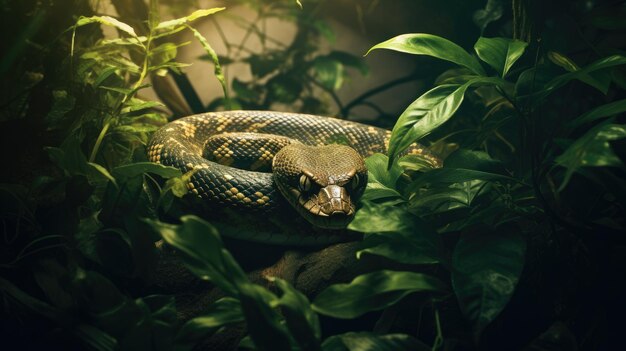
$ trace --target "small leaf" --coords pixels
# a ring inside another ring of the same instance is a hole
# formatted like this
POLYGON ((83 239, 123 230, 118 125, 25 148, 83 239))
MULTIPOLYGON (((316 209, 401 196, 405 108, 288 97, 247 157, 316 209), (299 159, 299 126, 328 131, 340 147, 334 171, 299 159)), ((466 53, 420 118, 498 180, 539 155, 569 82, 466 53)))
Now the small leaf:
POLYGON ((238 285, 242 310, 245 316, 247 324, 247 328, 256 350, 267 351, 288 351, 292 350, 286 328, 281 322, 278 313, 269 306, 276 303, 276 298, 271 292, 260 286, 249 283, 238 285))
POLYGON ((501 77, 505 77, 508 72, 513 65, 522 55, 527 47, 528 43, 517 40, 502 38, 490 38, 480 37, 476 43, 474 48, 479 58, 491 66, 499 73, 501 77))
POLYGON ((319 82, 321 84, 325 87, 330 90, 336 90, 340 89, 343 83, 344 73, 343 65, 341 63, 326 56, 320 56, 315 58, 313 62, 313 67, 315 74, 315 76, 319 82))
POLYGON ((344 334, 331 336, 324 341, 323 346, 323 351, 397 351, 401 350, 424 351, 430 351, 432 348, 409 335, 401 334, 387 334, 383 335, 367 332, 349 332, 344 334))
POLYGON ((524 265, 526 242, 517 231, 491 233, 485 232, 464 233, 455 248, 452 260, 452 284, 461 308, 464 314, 473 325, 475 333, 478 337, 487 325, 496 318, 509 301, 515 289, 524 265))
POLYGON ((413 34, 403 34, 373 46, 365 55, 369 54, 372 50, 379 49, 386 49, 418 55, 426 55, 452 62, 456 64, 467 68, 474 73, 481 76, 485 75, 484 69, 477 60, 458 45, 444 38, 435 35, 419 33, 413 34))
POLYGON ((485 8, 475 11, 472 18, 474 23, 479 27, 482 33, 488 24, 492 22, 496 21, 502 17, 503 11, 503 7, 502 0, 487 0, 485 8))
MULTIPOLYGON (((220 64, 218 56, 215 51, 211 46, 206 38, 197 30, 190 26, 186 26, 193 33, 195 38, 200 42, 205 51, 211 59, 214 65, 214 74, 221 86, 223 91, 225 102, 225 107, 228 111, 231 108, 230 103, 228 88, 222 68, 220 64)), ((225 8, 219 8, 215 12, 223 10, 225 8)), ((199 10, 195 12, 202 11, 203 10, 199 10)))
POLYGON ((558 191, 563 190, 569 181, 572 174, 582 167, 618 166, 622 165, 622 161, 616 156, 610 145, 609 141, 617 140, 626 138, 626 125, 611 124, 610 120, 593 128, 575 141, 565 150, 565 152, 556 158, 556 162, 567 169, 563 181, 558 191))
POLYGON ((331 59, 339 62, 345 66, 352 67, 358 69, 362 75, 366 75, 369 73, 369 69, 362 57, 358 57, 347 52, 339 51, 332 51, 326 56, 331 59))
POLYGON ((76 23, 76 27, 78 27, 93 23, 98 23, 103 24, 108 26, 112 26, 136 38, 137 36, 133 28, 129 25, 109 16, 99 16, 83 17, 81 16, 76 23))
MULTIPOLYGON (((591 64, 585 67, 557 77, 552 80, 545 85, 542 91, 538 92, 541 97, 544 97, 574 79, 580 80, 586 83, 589 83, 588 78, 591 73, 617 66, 626 65, 626 56, 620 55, 612 55, 598 60, 591 64)), ((599 89, 605 95, 609 85, 606 85, 606 89, 604 85, 597 86, 596 84, 589 84, 599 89)))
POLYGON ((277 301, 285 318, 286 323, 291 335, 296 341, 302 350, 320 350, 320 340, 321 333, 319 321, 317 314, 311 308, 310 303, 306 296, 297 290, 286 281, 279 278, 272 278, 268 279, 274 282, 282 292, 282 296, 277 301))
POLYGON ((126 179, 133 178, 146 173, 150 173, 158 175, 164 178, 178 177, 182 175, 181 171, 176 168, 151 162, 138 162, 120 166, 112 170, 112 174, 115 179, 126 179))
MULTIPOLYGON (((580 74, 576 79, 577 79, 599 90, 604 94, 607 93, 611 80, 610 76, 603 71, 593 72, 588 74, 584 73, 580 74)), ((580 67, 572 60, 564 55, 553 51, 549 51, 547 56, 552 62, 570 72, 575 72, 580 70, 580 67)))
POLYGON ((244 318, 239 301, 231 297, 224 297, 211 304, 203 314, 188 321, 180 328, 176 337, 176 343, 186 345, 191 349, 208 334, 212 333, 224 326, 244 321, 244 318))
POLYGON ((447 290, 445 284, 433 277, 419 273, 382 270, 358 276, 348 284, 335 284, 322 291, 316 298, 312 306, 314 310, 319 313, 333 317, 346 319, 355 318, 368 312, 383 309, 396 303, 408 294, 415 292, 441 293, 447 290))
POLYGON ((194 11, 191 15, 176 19, 165 21, 158 24, 155 29, 161 31, 171 30, 177 27, 181 27, 192 22, 197 19, 203 17, 211 15, 225 9, 224 7, 219 7, 221 8, 202 9, 194 11))

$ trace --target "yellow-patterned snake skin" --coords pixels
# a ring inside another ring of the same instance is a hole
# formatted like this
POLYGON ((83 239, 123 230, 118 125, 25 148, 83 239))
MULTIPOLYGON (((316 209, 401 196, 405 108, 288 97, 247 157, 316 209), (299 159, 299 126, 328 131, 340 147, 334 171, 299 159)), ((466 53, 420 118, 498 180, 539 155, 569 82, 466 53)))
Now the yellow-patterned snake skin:
MULTIPOLYGON (((320 116, 269 111, 230 111, 195 115, 179 119, 164 126, 154 134, 148 145, 148 157, 151 161, 178 168, 185 172, 195 170, 188 184, 189 191, 213 205, 232 208, 238 211, 292 211, 284 207, 288 202, 308 221, 318 227, 332 229, 344 228, 354 216, 356 202, 362 194, 367 183, 367 172, 363 158, 377 152, 384 153, 387 149, 390 131, 354 122, 320 116)), ((435 167, 440 167, 443 162, 416 143, 407 152, 423 155, 435 167)))

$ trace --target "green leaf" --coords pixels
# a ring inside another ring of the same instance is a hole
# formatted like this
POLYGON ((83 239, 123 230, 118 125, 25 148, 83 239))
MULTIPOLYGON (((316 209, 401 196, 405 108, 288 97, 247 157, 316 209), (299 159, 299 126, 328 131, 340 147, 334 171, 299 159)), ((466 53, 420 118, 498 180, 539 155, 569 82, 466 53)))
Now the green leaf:
POLYGON ((397 262, 409 264, 435 264, 441 262, 441 258, 442 245, 441 240, 437 233, 424 226, 420 227, 415 226, 415 230, 411 233, 403 231, 379 234, 368 234, 361 244, 362 249, 356 252, 357 259, 364 254, 371 254, 385 257, 397 262))
POLYGON ((180 347, 191 350, 195 345, 207 335, 215 332, 220 328, 234 323, 243 322, 244 318, 239 301, 231 297, 224 297, 211 304, 203 314, 188 321, 180 328, 176 337, 176 344, 180 347))
POLYGON ((479 62, 462 48, 456 44, 444 38, 435 35, 420 33, 406 34, 400 35, 374 46, 366 53, 366 55, 375 49, 386 49, 418 55, 426 55, 452 62, 456 64, 467 68, 477 75, 484 76, 485 72, 479 62))
POLYGON ((364 233, 402 232, 410 232, 412 228, 412 224, 411 215, 401 207, 388 205, 388 203, 378 204, 367 201, 363 201, 360 208, 356 212, 355 217, 348 226, 348 229, 364 233))
MULTIPOLYGON (((546 96, 552 92, 574 79, 580 80, 586 83, 589 83, 588 78, 591 73, 609 68, 626 64, 626 56, 620 55, 613 55, 598 60, 591 64, 581 69, 575 70, 566 74, 556 77, 545 85, 542 91, 538 92, 542 96, 546 96)), ((606 90, 603 85, 597 86, 594 84, 590 84, 598 89, 606 95, 606 90)), ((608 85, 606 85, 606 86, 608 90, 608 85)))
POLYGON ((216 229, 204 220, 192 215, 181 216, 182 225, 173 225, 154 220, 146 219, 147 223, 151 225, 153 229, 159 233, 167 243, 179 250, 182 259, 188 269, 197 276, 203 279, 209 280, 219 287, 230 296, 238 296, 237 283, 246 282, 247 278, 239 266, 233 265, 234 260, 224 248, 220 237, 216 229))
MULTIPOLYGON (((216 78, 219 82, 222 88, 224 96, 226 109, 229 110, 231 106, 230 105, 230 101, 228 89, 221 65, 220 64, 218 56, 215 51, 211 46, 208 41, 201 33, 191 26, 186 26, 193 33, 195 38, 200 42, 203 48, 208 55, 211 59, 214 65, 214 74, 216 78)), ((215 12, 223 10, 225 8, 219 8, 215 12)), ((202 11, 203 10, 199 10, 195 12, 202 11)))
POLYGON ((573 120, 567 125, 571 128, 575 128, 587 123, 603 118, 612 116, 621 113, 626 112, 626 98, 621 100, 616 101, 603 105, 599 106, 592 110, 587 112, 573 120))
POLYGON ((368 184, 362 199, 365 200, 373 200, 385 198, 401 198, 401 194, 396 189, 396 185, 397 181, 403 172, 403 169, 396 164, 393 164, 391 168, 387 171, 387 165, 389 161, 386 155, 380 154, 377 153, 365 159, 366 166, 368 170, 368 184))
POLYGON ((279 315, 269 306, 276 303, 276 297, 263 287, 248 283, 238 285, 240 299, 243 312, 245 316, 247 324, 247 328, 256 350, 266 351, 288 351, 292 350, 288 334, 285 326, 281 323, 279 315))
POLYGON ((218 7, 220 8, 202 9, 194 11, 191 15, 176 19, 165 21, 158 24, 154 29, 160 31, 165 31, 172 30, 177 27, 181 27, 192 22, 197 19, 203 17, 211 15, 225 9, 225 7, 218 7))
POLYGON ((344 69, 341 63, 326 56, 318 56, 313 61, 312 65, 317 81, 329 90, 336 90, 340 89, 343 83, 344 73, 344 69))
POLYGON ((350 332, 344 334, 331 336, 325 340, 322 346, 324 351, 397 351, 401 350, 424 351, 430 351, 432 348, 409 335, 401 334, 389 334, 383 335, 367 332, 350 332))
POLYGON ((369 69, 362 57, 358 57, 347 52, 339 51, 331 51, 326 57, 335 61, 339 62, 345 66, 352 67, 358 69, 362 75, 366 75, 369 73, 369 69))
POLYGON ((53 105, 48 113, 45 118, 47 122, 51 128, 59 128, 64 116, 69 112, 74 109, 75 104, 76 100, 74 96, 68 95, 67 91, 63 90, 53 90, 52 94, 54 101, 53 105))
POLYGON ((528 43, 518 40, 503 38, 490 38, 480 37, 476 43, 474 48, 479 58, 491 66, 499 73, 501 77, 505 77, 508 72, 513 65, 522 55, 527 47, 528 43))
POLYGON ((496 21, 502 17, 503 11, 503 7, 502 0, 487 0, 485 8, 475 11, 472 18, 474 23, 480 28, 482 34, 487 25, 492 22, 496 21))
POLYGON ((622 139, 626 137, 626 125, 612 124, 610 120, 596 126, 575 141, 566 149, 564 153, 557 157, 555 161, 560 165, 566 168, 566 173, 563 181, 558 191, 564 190, 572 174, 582 167, 621 166, 622 162, 614 153, 609 142, 610 141, 622 139))
MULTIPOLYGON (((100 165, 95 163, 89 162, 88 161, 88 166, 92 168, 95 172, 97 174, 112 182, 117 187, 117 183, 114 177, 109 173, 107 169, 100 165)), ((95 177, 91 176, 90 180, 94 178, 95 177)))
POLYGON ((485 327, 496 318, 509 301, 515 289, 524 265, 526 242, 517 231, 481 232, 477 231, 472 233, 464 233, 454 249, 452 261, 452 284, 461 308, 467 319, 472 323, 476 336, 479 336, 485 327))
MULTIPOLYGON (((593 72, 589 74, 583 73, 576 78, 577 79, 599 90, 604 94, 607 93, 611 80, 610 75, 603 71, 593 72)), ((557 65, 563 68, 569 72, 575 72, 580 70, 580 67, 571 59, 557 52, 551 51, 547 54, 548 59, 557 65)))
POLYGON ((292 337, 294 338, 302 350, 320 350, 320 339, 321 333, 319 321, 317 314, 312 309, 310 303, 306 296, 297 290, 286 281, 279 278, 270 277, 269 280, 274 282, 282 292, 282 297, 277 301, 285 318, 286 324, 292 337))
POLYGON ((111 171, 115 179, 126 179, 133 178, 146 173, 150 173, 158 175, 164 178, 180 177, 182 174, 179 169, 169 166, 165 166, 157 163, 149 162, 138 162, 117 167, 111 171))
POLYGON ((382 270, 358 276, 348 284, 335 284, 322 291, 316 298, 312 306, 316 312, 333 317, 346 319, 355 318, 368 312, 383 309, 394 304, 407 295, 414 292, 441 293, 446 291, 446 285, 434 277, 419 273, 382 270))
POLYGON ((76 27, 80 27, 89 24, 94 23, 98 23, 103 24, 108 26, 112 26, 134 37, 138 37, 134 30, 131 26, 116 19, 109 16, 97 16, 85 17, 81 16, 76 23, 76 27))
POLYGON ((502 80, 498 78, 484 77, 477 77, 469 81, 462 85, 441 85, 430 90, 421 96, 410 105, 406 109, 399 118, 393 129, 389 144, 388 154, 391 160, 395 159, 398 155, 406 149, 414 142, 427 135, 439 126, 444 123, 455 113, 462 103, 466 91, 469 87, 477 85, 495 85, 502 84, 502 80))

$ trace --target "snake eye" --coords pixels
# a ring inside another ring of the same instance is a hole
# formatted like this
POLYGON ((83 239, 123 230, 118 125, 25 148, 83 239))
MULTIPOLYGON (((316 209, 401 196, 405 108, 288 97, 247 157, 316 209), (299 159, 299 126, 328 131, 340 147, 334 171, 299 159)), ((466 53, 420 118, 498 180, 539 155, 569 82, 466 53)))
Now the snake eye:
POLYGON ((302 192, 308 192, 310 191, 312 187, 312 183, 309 177, 308 176, 303 174, 300 178, 299 181, 299 190, 302 192))
POLYGON ((350 182, 350 185, 351 189, 355 190, 356 189, 361 185, 361 177, 357 174, 355 174, 352 178, 350 182))

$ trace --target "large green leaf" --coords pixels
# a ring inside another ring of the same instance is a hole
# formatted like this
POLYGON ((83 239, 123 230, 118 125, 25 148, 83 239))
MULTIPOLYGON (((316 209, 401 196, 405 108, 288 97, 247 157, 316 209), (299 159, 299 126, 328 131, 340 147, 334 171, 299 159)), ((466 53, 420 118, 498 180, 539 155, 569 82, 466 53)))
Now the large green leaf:
POLYGON ((349 224, 349 229, 369 234, 362 243, 362 247, 357 253, 358 258, 364 253, 379 255, 399 262, 413 264, 430 264, 440 262, 442 255, 442 244, 438 235, 428 226, 417 217, 408 212, 404 206, 394 206, 390 203, 379 204, 365 201, 357 212, 355 219, 349 224))
POLYGON ((412 219, 410 214, 401 207, 388 203, 379 204, 368 201, 363 201, 354 218, 348 227, 351 230, 366 233, 399 232, 410 232, 412 228, 412 219))
POLYGON ((517 40, 505 38, 490 38, 480 37, 476 43, 474 48, 479 58, 491 66, 499 73, 501 77, 505 77, 508 72, 513 65, 523 54, 528 44, 525 42, 517 40))
POLYGON ((390 158, 390 162, 413 143, 417 141, 431 132, 450 118, 455 113, 462 103, 466 91, 469 87, 479 85, 495 85, 502 84, 502 80, 498 78, 488 77, 476 77, 461 85, 441 85, 430 90, 421 96, 410 105, 406 109, 399 118, 393 129, 389 144, 388 154, 390 158))
POLYGON ((569 127, 574 128, 590 122, 595 121, 599 119, 612 116, 621 113, 626 112, 626 98, 621 100, 615 101, 610 103, 599 106, 590 111, 589 111, 578 117, 569 123, 569 127))
POLYGON ((461 308, 467 319, 472 323, 475 332, 478 337, 485 327, 498 316, 510 299, 515 289, 524 265, 526 242, 518 232, 476 232, 464 233, 455 248, 452 260, 452 284, 461 308))
POLYGON ((432 350, 429 346, 409 335, 401 334, 389 334, 383 335, 367 332, 351 332, 343 334, 331 336, 324 341, 323 346, 323 351, 397 351, 401 350, 424 351, 432 350))
POLYGON ((452 62, 456 64, 467 68, 477 75, 486 75, 478 60, 456 44, 444 38, 435 35, 420 33, 400 35, 378 44, 372 47, 366 54, 375 49, 386 49, 418 55, 426 55, 452 62))
POLYGON ((407 295, 414 292, 442 293, 447 290, 445 284, 433 277, 419 273, 382 270, 362 275, 357 277, 348 284, 335 284, 322 291, 315 299, 312 306, 316 312, 337 318, 354 318, 368 312, 382 309, 391 306, 407 295))
POLYGON ((247 281, 247 278, 239 266, 235 264, 229 252, 224 249, 221 239, 215 228, 205 221, 195 216, 189 215, 181 217, 182 225, 174 225, 154 220, 146 220, 163 238, 167 243, 178 249, 187 268, 200 278, 209 280, 231 296, 237 296, 238 292, 236 287, 238 283, 247 281))
POLYGON ((386 198, 401 198, 401 194, 396 189, 396 184, 403 172, 403 169, 396 164, 393 164, 390 169, 387 169, 387 165, 389 161, 387 156, 382 154, 375 154, 365 159, 366 166, 368 170, 368 184, 362 199, 365 200, 374 200, 386 198))
POLYGON ((278 287, 282 292, 282 296, 277 301, 285 318, 286 324, 292 336, 302 350, 321 350, 320 341, 321 333, 319 321, 317 314, 312 309, 310 303, 306 296, 297 290, 285 280, 278 278, 270 278, 270 281, 275 282, 278 287))
POLYGON ((611 147, 609 141, 622 139, 626 137, 626 125, 617 124, 613 124, 608 121, 598 125, 590 130, 571 144, 565 151, 565 152, 556 158, 556 162, 567 169, 564 179, 559 189, 560 190, 564 189, 573 173, 582 167, 618 166, 622 165, 622 161, 616 156, 611 147))

